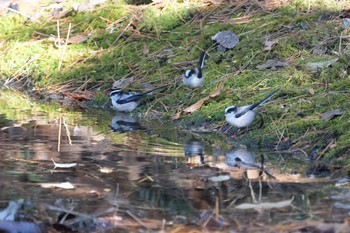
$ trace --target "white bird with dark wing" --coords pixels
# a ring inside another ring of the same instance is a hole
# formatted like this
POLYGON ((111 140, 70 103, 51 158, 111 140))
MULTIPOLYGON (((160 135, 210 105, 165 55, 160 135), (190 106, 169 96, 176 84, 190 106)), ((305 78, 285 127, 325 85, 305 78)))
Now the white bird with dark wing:
POLYGON ((110 93, 109 96, 111 100, 113 106, 115 110, 122 112, 130 112, 134 110, 139 104, 141 99, 147 96, 152 95, 153 91, 154 91, 165 87, 169 85, 164 85, 143 93, 130 91, 119 90, 115 90, 110 93))
POLYGON ((202 71, 204 64, 206 54, 205 51, 203 51, 200 56, 199 60, 198 67, 194 69, 187 70, 184 75, 183 80, 183 84, 191 88, 197 88, 203 86, 204 82, 204 77, 202 71))
POLYGON ((256 113, 255 114, 256 109, 265 103, 273 97, 277 92, 277 90, 266 97, 258 103, 239 107, 240 106, 232 106, 228 107, 225 109, 225 113, 226 121, 231 125, 240 128, 249 126, 253 121, 255 117, 256 113))

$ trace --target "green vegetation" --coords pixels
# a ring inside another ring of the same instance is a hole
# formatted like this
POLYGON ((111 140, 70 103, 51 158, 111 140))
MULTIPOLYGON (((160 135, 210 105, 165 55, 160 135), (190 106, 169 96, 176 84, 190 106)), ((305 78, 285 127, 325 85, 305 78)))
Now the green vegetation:
MULTIPOLYGON (((225 3, 215 6, 206 6, 200 1, 176 1, 145 5, 129 5, 124 2, 110 2, 95 7, 93 11, 83 12, 72 12, 58 21, 44 17, 39 22, 28 22, 23 16, 11 14, 1 17, 0 26, 0 41, 4 42, 0 48, 0 82, 14 84, 29 92, 46 89, 52 92, 66 90, 73 93, 77 91, 92 91, 96 97, 93 101, 103 103, 108 99, 106 92, 115 80, 131 76, 136 80, 127 88, 142 89, 144 84, 156 84, 175 83, 165 94, 160 94, 137 110, 151 116, 155 115, 168 119, 176 113, 210 94, 227 77, 224 87, 219 95, 211 99, 199 110, 182 117, 179 124, 196 127, 206 124, 222 125, 224 121, 223 110, 231 104, 242 105, 252 103, 259 100, 275 89, 280 89, 279 95, 259 111, 265 120, 262 128, 251 131, 244 136, 255 140, 258 145, 267 145, 279 148, 288 148, 304 150, 307 154, 316 146, 320 147, 324 158, 340 157, 349 153, 350 132, 349 97, 350 76, 348 72, 349 48, 347 37, 350 28, 343 28, 339 15, 350 1, 323 0, 311 1, 292 0, 276 8, 248 1, 243 4, 235 3, 225 3), (205 65, 206 84, 203 88, 191 91, 177 83, 181 83, 181 76, 185 70, 195 65, 201 50, 207 50, 209 55, 205 65), (231 30, 237 34, 240 40, 237 46, 231 50, 224 52, 217 51, 210 37, 222 30, 231 30), (69 44, 58 48, 52 38, 57 38, 58 32, 57 22, 59 22, 60 39, 80 35, 89 36, 87 41, 69 44), (256 68, 270 59, 287 59, 289 66, 269 69, 256 68), (346 111, 342 116, 324 121, 320 117, 322 113, 338 108, 346 111), (340 58, 328 67, 313 70, 308 64, 329 61, 335 58, 340 58), (277 40, 271 49, 266 49, 265 41, 277 40)), ((67 8, 74 3, 66 3, 67 8)))

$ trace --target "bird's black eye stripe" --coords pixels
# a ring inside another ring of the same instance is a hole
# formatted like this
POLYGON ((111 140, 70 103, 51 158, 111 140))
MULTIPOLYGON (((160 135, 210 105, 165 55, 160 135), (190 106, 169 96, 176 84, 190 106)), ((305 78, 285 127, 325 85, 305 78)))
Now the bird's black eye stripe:
POLYGON ((237 111, 237 107, 233 106, 235 107, 231 107, 226 110, 226 113, 236 112, 237 111))
POLYGON ((114 90, 116 91, 112 91, 109 95, 109 96, 113 96, 121 93, 123 91, 119 90, 114 90))
POLYGON ((186 78, 188 78, 194 74, 196 73, 195 70, 192 69, 187 73, 186 78))

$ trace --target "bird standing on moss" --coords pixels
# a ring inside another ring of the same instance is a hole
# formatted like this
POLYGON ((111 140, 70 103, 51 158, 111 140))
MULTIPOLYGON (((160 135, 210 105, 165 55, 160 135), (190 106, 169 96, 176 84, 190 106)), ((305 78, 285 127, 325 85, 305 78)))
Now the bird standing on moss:
POLYGON ((143 98, 147 96, 152 95, 153 91, 164 88, 165 87, 169 85, 164 85, 159 87, 158 87, 151 90, 143 93, 137 92, 128 91, 120 90, 115 90, 110 93, 109 96, 111 100, 113 106, 115 110, 122 112, 130 112, 134 110, 139 104, 139 101, 143 98))
POLYGON ((197 88, 203 86, 204 81, 204 77, 202 71, 204 64, 205 57, 206 55, 205 51, 203 51, 200 56, 199 60, 198 67, 194 69, 186 70, 186 71, 183 78, 183 84, 191 88, 197 88))
POLYGON ((226 121, 231 125, 240 128, 249 126, 253 121, 255 117, 256 113, 255 114, 256 109, 265 103, 273 97, 277 92, 276 90, 275 92, 274 92, 270 94, 258 103, 239 107, 240 106, 232 106, 228 107, 225 109, 225 113, 226 121))

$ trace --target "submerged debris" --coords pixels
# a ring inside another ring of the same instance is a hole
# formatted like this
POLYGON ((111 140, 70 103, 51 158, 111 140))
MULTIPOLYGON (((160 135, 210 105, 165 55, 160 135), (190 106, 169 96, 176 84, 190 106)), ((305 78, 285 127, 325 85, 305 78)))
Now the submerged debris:
POLYGON ((22 199, 17 200, 19 201, 10 201, 8 207, 0 212, 0 221, 13 221, 15 220, 15 216, 20 208, 21 208, 24 203, 24 200, 22 199))

